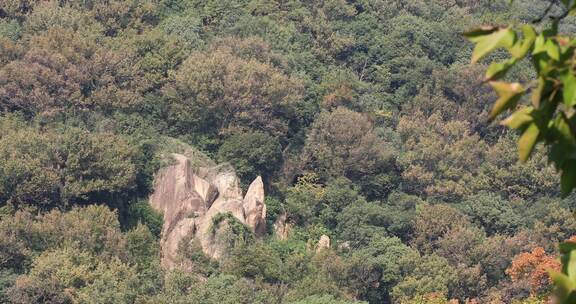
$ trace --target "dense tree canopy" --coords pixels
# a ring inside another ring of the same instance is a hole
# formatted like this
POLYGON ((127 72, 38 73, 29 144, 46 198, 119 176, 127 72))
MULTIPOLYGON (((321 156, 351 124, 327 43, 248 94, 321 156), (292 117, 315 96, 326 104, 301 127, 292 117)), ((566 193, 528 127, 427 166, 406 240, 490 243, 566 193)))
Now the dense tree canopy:
POLYGON ((576 235, 575 196, 559 197, 571 189, 573 159, 567 151, 573 144, 573 69, 569 69, 575 48, 570 37, 576 29, 573 17, 559 15, 558 31, 548 30, 550 17, 565 12, 561 6, 542 0, 518 1, 329 0, 319 1, 283 0, 81 0, 0 0, 0 303, 247 303, 275 304, 422 303, 545 303, 552 285, 545 269, 558 266, 557 243, 576 235), (257 176, 263 176, 266 192, 267 234, 257 240, 245 226, 223 213, 216 218, 229 224, 233 244, 219 262, 204 255, 200 244, 189 239, 178 244, 178 256, 193 266, 163 270, 159 250, 163 216, 147 204, 157 169, 168 164, 163 157, 183 147, 234 166, 244 191, 257 176), (506 24, 529 23, 539 18, 538 27, 487 27, 469 34, 470 44, 460 33, 485 23, 506 24), (520 135, 488 120, 507 109, 518 110, 504 124, 520 128, 520 135), (528 104, 518 95, 538 91, 535 104, 515 109, 514 104, 528 104), (553 153, 532 146, 538 140, 554 145, 553 153), (522 154, 515 152, 516 141, 520 141, 522 154), (329 236, 330 246, 317 245, 329 236))

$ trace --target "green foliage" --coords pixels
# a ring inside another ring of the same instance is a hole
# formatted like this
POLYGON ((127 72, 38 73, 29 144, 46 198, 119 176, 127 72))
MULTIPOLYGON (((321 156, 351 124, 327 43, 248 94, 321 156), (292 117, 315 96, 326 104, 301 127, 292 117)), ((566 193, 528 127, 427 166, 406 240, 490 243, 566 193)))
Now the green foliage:
POLYGON ((219 213, 214 216, 209 230, 213 238, 218 238, 218 241, 224 243, 225 248, 232 249, 247 243, 251 243, 254 237, 252 231, 245 225, 229 212, 224 213, 219 213))
POLYGON ((290 302, 290 304, 345 304, 356 303, 360 304, 364 302, 354 301, 354 302, 343 300, 339 300, 330 295, 322 295, 320 296, 309 296, 302 300, 293 302, 290 302))
POLYGON ((279 217, 286 212, 283 202, 278 198, 272 196, 268 196, 265 198, 266 210, 266 231, 272 232, 274 225, 279 217))
MULTIPOLYGON (((190 55, 173 75, 173 80, 162 89, 170 102, 169 110, 170 118, 177 132, 192 130, 218 140, 220 135, 252 130, 265 130, 273 136, 285 136, 288 131, 288 123, 292 116, 294 103, 300 98, 302 88, 299 80, 286 75, 266 61, 262 62, 257 58, 266 59, 253 51, 253 47, 261 48, 265 52, 269 52, 262 41, 252 40, 244 41, 232 39, 212 46, 209 52, 196 52, 190 55)), ((264 56, 272 56, 265 53, 264 56)))
POLYGON ((10 293, 10 300, 14 303, 32 303, 36 302, 55 303, 66 303, 77 301, 84 303, 129 303, 135 300, 136 294, 134 288, 137 283, 137 275, 135 270, 117 259, 109 261, 96 262, 89 253, 81 251, 64 249, 54 251, 45 252, 36 259, 29 274, 24 277, 19 278, 10 293))
POLYGON ((134 163, 138 153, 122 137, 108 133, 92 133, 76 128, 64 128, 60 130, 50 130, 42 132, 39 128, 26 127, 18 129, 5 129, 0 141, 0 161, 2 174, 0 178, 0 204, 26 205, 46 209, 59 206, 64 207, 74 204, 106 202, 111 205, 124 203, 119 198, 128 198, 134 191, 137 168, 134 163))
POLYGON ((490 193, 482 192, 469 197, 460 206, 462 211, 472 219, 470 220, 484 228, 486 232, 490 235, 498 233, 501 234, 513 234, 523 225, 523 221, 521 217, 513 208, 509 203, 498 196, 490 193))
POLYGON ((317 174, 308 174, 299 178, 297 184, 286 192, 286 208, 291 218, 298 223, 305 223, 311 221, 318 211, 320 207, 320 202, 324 195, 325 191, 319 182, 317 174))
POLYGON ((576 250, 575 242, 565 242, 560 244, 560 250, 562 255, 561 259, 562 263, 562 272, 552 272, 551 277, 555 285, 555 290, 561 304, 562 303, 572 303, 576 298, 575 284, 574 263, 575 259, 573 255, 576 250))
POLYGON ((385 225, 389 234, 400 238, 406 240, 412 235, 413 229, 413 222, 415 219, 417 206, 424 203, 420 198, 402 193, 396 192, 389 195, 385 204, 383 204, 386 224, 385 225))
MULTIPOLYGON (((558 29, 560 20, 576 12, 576 4, 571 1, 562 1, 558 4, 564 12, 559 16, 553 16, 551 24, 544 30, 538 33, 531 25, 524 25, 521 30, 521 34, 511 27, 506 28, 486 27, 466 33, 467 38, 476 44, 472 58, 473 63, 499 48, 505 48, 512 57, 507 62, 492 63, 486 73, 486 80, 489 80, 499 97, 492 108, 491 117, 493 119, 507 109, 513 110, 512 114, 501 123, 506 126, 519 131, 518 150, 520 160, 525 161, 529 158, 538 142, 544 142, 549 148, 548 158, 560 173, 562 195, 567 196, 576 186, 576 169, 572 154, 576 147, 574 143, 576 137, 572 127, 575 102, 576 77, 574 76, 573 61, 575 48, 572 37, 560 35, 558 29), (531 59, 533 69, 536 73, 536 80, 529 84, 531 95, 531 105, 517 108, 517 104, 528 91, 518 82, 509 83, 497 80, 505 75, 509 68, 525 58, 531 59)), ((562 273, 552 273, 551 276, 555 286, 557 301, 561 303, 571 303, 576 301, 576 296, 573 292, 574 282, 570 268, 574 259, 571 255, 575 248, 572 243, 568 242, 560 245, 562 256, 562 273)), ((539 19, 538 22, 548 15, 554 4, 551 2, 539 19)))
MULTIPOLYGON (((502 123, 510 128, 519 130, 521 135, 518 141, 519 160, 526 161, 532 152, 537 142, 543 141, 551 148, 550 159, 561 173, 562 181, 562 193, 567 196, 576 184, 576 180, 570 176, 575 170, 569 154, 574 148, 574 134, 570 131, 571 117, 570 109, 574 104, 572 90, 574 77, 570 62, 574 49, 570 38, 557 34, 558 22, 554 21, 549 28, 539 33, 530 25, 523 26, 521 35, 511 28, 488 27, 470 31, 466 35, 476 45, 472 59, 473 63, 498 48, 504 48, 508 50, 513 60, 506 63, 493 63, 487 72, 486 79, 489 80, 499 97, 492 108, 491 119, 508 109, 515 109, 520 98, 527 92, 519 82, 509 83, 496 80, 505 76, 507 70, 518 61, 531 54, 533 67, 537 74, 537 80, 530 85, 532 90, 531 105, 522 107, 515 111, 506 119, 502 123)), ((567 10, 573 9, 571 3, 567 10)), ((563 4, 568 6, 569 2, 563 4)))
POLYGON ((239 277, 256 278, 271 283, 288 281, 289 272, 283 269, 283 262, 279 254, 270 247, 260 243, 257 243, 251 246, 241 246, 230 256, 232 256, 225 264, 223 268, 224 272, 232 274, 239 277))
POLYGON ((412 241, 417 248, 424 252, 430 253, 438 244, 439 239, 447 232, 455 228, 469 225, 469 220, 466 216, 456 209, 448 205, 442 204, 437 205, 422 205, 417 207, 414 228, 414 238, 412 241))
POLYGON ((351 242, 354 246, 361 245, 365 245, 371 242, 371 239, 376 236, 387 236, 386 223, 387 218, 385 214, 385 209, 377 204, 361 201, 348 207, 338 214, 338 231, 341 238, 351 242))
POLYGON ((417 295, 436 292, 442 294, 447 294, 450 286, 456 282, 456 271, 445 259, 434 255, 428 255, 420 258, 415 261, 411 261, 407 267, 413 267, 410 275, 404 278, 402 282, 395 286, 392 293, 395 299, 410 299, 417 295))
POLYGON ((147 84, 131 64, 132 54, 105 48, 99 43, 97 37, 85 37, 81 34, 65 28, 52 27, 45 31, 30 37, 24 51, 0 69, 0 111, 5 112, 22 111, 28 116, 39 115, 50 118, 68 111, 74 112, 92 109, 109 113, 113 110, 128 109, 139 105, 143 102, 140 93, 147 89, 147 84))
POLYGON ((159 27, 167 34, 173 36, 184 44, 188 47, 196 48, 204 44, 201 36, 202 24, 201 19, 192 15, 187 14, 183 15, 173 15, 163 20, 159 27))
POLYGON ((360 177, 374 175, 386 170, 392 156, 391 149, 387 147, 385 142, 374 133, 372 124, 363 115, 341 107, 332 112, 323 112, 312 126, 306 141, 306 145, 304 153, 305 161, 311 169, 318 173, 322 178, 327 179, 342 176, 355 180, 360 177))
POLYGON ((281 147, 278 139, 266 134, 262 132, 251 132, 232 135, 223 142, 218 151, 218 159, 222 162, 226 161, 231 163, 244 184, 248 184, 258 176, 263 176, 264 180, 269 180, 271 176, 281 166, 282 154, 281 147))
POLYGON ((130 214, 129 225, 133 227, 134 226, 141 224, 145 225, 155 238, 159 238, 162 229, 163 221, 163 215, 154 210, 147 201, 139 201, 130 205, 128 213, 130 214))
POLYGON ((18 22, 14 20, 8 21, 10 20, 4 20, 0 21, 0 37, 5 38, 7 38, 13 40, 17 40, 21 35, 21 27, 18 23, 18 22))
POLYGON ((254 287, 253 283, 247 280, 228 275, 221 275, 212 278, 207 281, 204 287, 194 291, 191 297, 191 303, 203 303, 212 304, 227 303, 225 304, 242 303, 248 304, 251 303, 270 303, 269 295, 264 292, 258 292, 254 287))
POLYGON ((14 285, 15 282, 18 275, 10 270, 5 269, 0 271, 1 276, 0 277, 0 301, 5 302, 3 303, 9 302, 8 294, 9 290, 10 287, 14 285))
POLYGON ((391 288, 400 282, 404 276, 403 266, 418 258, 418 253, 414 250, 402 243, 400 239, 375 236, 372 241, 364 247, 352 253, 349 262, 350 264, 347 275, 347 279, 351 287, 359 292, 362 297, 368 299, 371 303, 386 301, 391 288))
MULTIPOLYGON (((569 188, 572 139, 572 39, 539 27, 485 28, 472 34, 476 50, 458 33, 484 22, 519 24, 563 12, 562 6, 575 3, 554 1, 549 11, 544 0, 514 1, 512 10, 505 1, 433 1, 337 0, 313 1, 240 0, 236 1, 160 0, 30 0, 0 0, 0 273, 0 303, 269 303, 446 303, 450 301, 496 303, 541 301, 547 294, 531 294, 527 280, 513 282, 505 274, 515 256, 541 246, 552 256, 557 243, 575 234, 574 199, 558 200, 558 178, 546 160, 550 154, 564 174, 564 189, 569 188), (246 226, 229 214, 218 214, 209 232, 224 250, 219 261, 209 259, 193 231, 177 245, 182 264, 171 270, 161 268, 162 228, 162 216, 151 209, 146 200, 153 188, 153 177, 171 152, 188 156, 195 171, 228 160, 246 185, 258 175, 265 179, 268 235, 257 240, 246 226), (485 120, 505 111, 517 111, 505 124, 520 128, 521 137, 485 120), (315 251, 321 235, 330 236, 330 248, 315 251), (532 93, 541 93, 532 107, 518 107, 532 93), (553 144, 552 154, 532 144, 537 140, 553 144), (475 60, 496 62, 488 66, 467 64, 471 55, 475 60), (515 140, 521 142, 521 156, 511 147, 515 140)), ((571 16, 559 22, 558 33, 576 30, 571 16)))
POLYGON ((1 270, 10 277, 10 273, 21 274, 14 282, 7 281, 10 287, 3 289, 3 296, 7 297, 11 303, 32 303, 36 302, 57 303, 67 303, 75 301, 86 303, 132 303, 139 292, 144 278, 151 280, 159 275, 145 275, 147 269, 153 268, 159 255, 159 249, 152 235, 145 226, 139 226, 125 234, 121 232, 116 213, 103 206, 90 206, 83 208, 76 208, 66 213, 55 211, 36 217, 27 212, 18 211, 14 216, 0 221, 1 270))
POLYGON ((138 265, 139 270, 144 272, 148 269, 153 268, 152 264, 156 262, 159 249, 156 241, 157 239, 146 226, 140 224, 126 233, 126 249, 129 254, 129 259, 138 265))

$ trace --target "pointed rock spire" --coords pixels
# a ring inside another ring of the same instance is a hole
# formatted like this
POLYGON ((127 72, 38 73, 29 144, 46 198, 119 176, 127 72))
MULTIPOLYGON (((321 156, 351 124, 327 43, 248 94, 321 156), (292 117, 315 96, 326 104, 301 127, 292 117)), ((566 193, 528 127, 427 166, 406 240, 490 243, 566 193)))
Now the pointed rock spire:
POLYGON ((266 206, 264 202, 265 197, 264 190, 264 185, 261 177, 259 175, 250 185, 243 201, 246 224, 250 227, 257 237, 260 237, 264 235, 266 231, 266 206))

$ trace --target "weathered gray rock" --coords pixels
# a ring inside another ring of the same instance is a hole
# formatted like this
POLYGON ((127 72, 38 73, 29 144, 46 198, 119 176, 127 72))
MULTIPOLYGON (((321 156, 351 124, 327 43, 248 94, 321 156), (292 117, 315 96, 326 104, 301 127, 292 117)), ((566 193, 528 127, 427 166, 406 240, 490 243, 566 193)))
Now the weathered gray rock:
POLYGON ((225 255, 226 248, 218 242, 216 235, 225 227, 226 223, 219 227, 213 227, 214 217, 221 213, 229 213, 241 223, 246 225, 258 237, 265 235, 266 223, 266 207, 264 203, 264 187, 261 177, 257 178, 250 186, 245 197, 242 196, 239 180, 233 168, 229 165, 225 164, 207 168, 192 168, 189 158, 179 154, 173 154, 174 163, 160 170, 155 179, 154 193, 150 197, 150 203, 152 207, 164 214, 164 220, 161 241, 163 267, 170 269, 174 268, 181 262, 179 257, 178 250, 181 241, 185 238, 191 236, 198 240, 205 254, 214 259, 218 259, 225 255))

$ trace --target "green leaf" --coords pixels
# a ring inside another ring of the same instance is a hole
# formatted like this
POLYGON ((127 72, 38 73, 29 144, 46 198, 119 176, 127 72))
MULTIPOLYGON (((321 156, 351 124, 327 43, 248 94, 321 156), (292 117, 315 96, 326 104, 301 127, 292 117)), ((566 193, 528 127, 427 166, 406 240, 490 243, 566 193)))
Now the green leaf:
POLYGON ((530 114, 532 113, 533 109, 533 107, 529 106, 518 110, 501 122, 501 124, 510 128, 515 129, 519 129, 523 127, 528 123, 532 122, 533 118, 530 114))
POLYGON ((519 158, 523 163, 528 159, 534 148, 539 136, 540 132, 539 128, 535 123, 531 123, 527 129, 522 134, 518 141, 519 158))
POLYGON ((565 254, 570 253, 568 252, 575 251, 576 249, 576 243, 574 242, 563 242, 559 244, 559 249, 560 253, 565 254))
POLYGON ((568 298, 572 292, 573 292, 576 287, 576 283, 567 276, 564 274, 557 272, 550 272, 550 277, 554 283, 554 284, 556 288, 556 293, 559 298, 562 299, 568 298))
POLYGON ((576 251, 573 249, 565 253, 563 258, 564 265, 563 269, 565 274, 573 281, 576 281, 576 251))
POLYGON ((539 34, 541 35, 538 35, 536 39, 535 38, 533 53, 532 51, 533 56, 535 54, 546 52, 546 48, 545 46, 546 40, 543 34, 539 34))
POLYGON ((547 40, 544 46, 549 57, 556 61, 559 61, 560 59, 560 48, 556 43, 556 42, 551 39, 547 39, 547 40))
POLYGON ((532 60, 535 68, 538 75, 544 75, 548 74, 555 68, 553 59, 552 61, 547 53, 540 53, 532 55, 532 60))
POLYGON ((464 33, 464 36, 473 42, 477 42, 476 38, 477 39, 490 34, 498 30, 499 30, 499 28, 494 26, 482 26, 471 30, 464 33))
MULTIPOLYGON (((557 136, 557 141, 563 145, 563 146, 568 147, 573 147, 565 149, 572 149, 576 146, 576 142, 570 126, 569 122, 563 113, 559 114, 554 120, 553 127, 556 132, 553 134, 557 136)), ((568 155, 567 153, 563 153, 564 155, 568 155)))
POLYGON ((476 63, 482 58, 494 50, 501 47, 509 49, 513 47, 516 37, 515 32, 508 28, 494 30, 493 28, 488 28, 484 30, 474 30, 464 34, 468 39, 476 44, 472 56, 472 63, 476 63))
POLYGON ((569 107, 576 105, 576 78, 572 72, 568 71, 561 75, 560 80, 562 81, 563 87, 563 100, 565 105, 569 107))
POLYGON ((490 115, 490 119, 494 119, 494 118, 505 110, 514 107, 524 92, 524 88, 518 83, 497 82, 493 81, 494 82, 489 82, 494 89, 499 97, 495 103, 491 111, 490 115))
POLYGON ((532 103, 535 108, 540 108, 541 100, 544 95, 547 88, 547 82, 545 78, 541 77, 539 77, 537 81, 538 81, 538 85, 537 86, 533 91, 531 98, 532 103))
POLYGON ((485 81, 490 81, 497 80, 503 77, 511 67, 515 64, 517 60, 515 59, 508 59, 508 60, 501 62, 493 62, 488 68, 486 72, 485 79, 485 81))
POLYGON ((563 198, 570 194, 572 190, 576 185, 576 163, 573 159, 565 162, 562 167, 561 180, 561 191, 563 198))
POLYGON ((513 47, 510 50, 510 52, 515 59, 521 59, 525 57, 533 46, 537 36, 537 34, 532 26, 528 25, 524 25, 522 29, 524 39, 515 43, 513 47))

